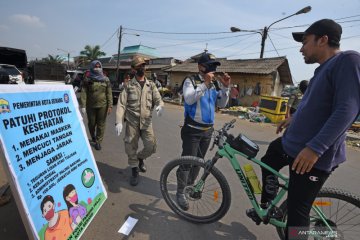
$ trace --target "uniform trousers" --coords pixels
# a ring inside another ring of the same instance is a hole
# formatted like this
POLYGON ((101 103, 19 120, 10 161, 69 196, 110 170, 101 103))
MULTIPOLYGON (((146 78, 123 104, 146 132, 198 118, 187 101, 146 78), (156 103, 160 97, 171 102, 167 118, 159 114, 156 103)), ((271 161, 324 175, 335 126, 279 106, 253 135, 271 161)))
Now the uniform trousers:
POLYGON ((126 125, 124 143, 125 141, 125 151, 128 156, 128 163, 130 167, 137 167, 139 163, 138 159, 145 159, 151 156, 156 150, 157 145, 152 126, 152 123, 144 129, 140 129, 139 124, 133 124, 126 120, 126 125), (144 147, 140 152, 137 153, 139 140, 141 137, 144 147))
POLYGON ((107 113, 108 107, 106 106, 98 108, 89 108, 89 107, 86 109, 87 113, 88 123, 88 127, 91 138, 95 138, 97 143, 101 143, 103 139, 105 130, 105 124, 107 116, 107 113))

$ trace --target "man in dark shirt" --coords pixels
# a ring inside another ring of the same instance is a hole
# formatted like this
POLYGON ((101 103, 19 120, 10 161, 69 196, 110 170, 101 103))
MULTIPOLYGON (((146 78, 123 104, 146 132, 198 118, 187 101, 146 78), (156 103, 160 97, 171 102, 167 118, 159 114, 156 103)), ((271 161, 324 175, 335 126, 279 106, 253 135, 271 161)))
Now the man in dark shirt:
MULTIPOLYGON (((277 139, 271 143, 262 161, 277 170, 287 165, 290 165, 290 177, 288 191, 287 208, 288 212, 287 227, 289 231, 293 227, 308 227, 310 223, 309 216, 313 201, 330 174, 338 165, 346 160, 345 151, 345 143, 346 131, 356 119, 359 114, 360 104, 360 54, 355 51, 339 51, 342 27, 331 19, 324 19, 314 23, 304 32, 293 33, 293 38, 298 42, 302 42, 301 52, 307 64, 319 63, 321 65, 316 69, 296 112, 290 117, 279 124, 276 133, 286 129, 282 137, 277 139)), ((263 191, 261 200, 262 206, 273 199, 274 195, 266 191, 266 186, 263 186, 263 191)), ((266 180, 271 173, 262 168, 262 181, 266 185, 266 180)), ((253 218, 252 210, 248 210, 247 215, 253 218)))

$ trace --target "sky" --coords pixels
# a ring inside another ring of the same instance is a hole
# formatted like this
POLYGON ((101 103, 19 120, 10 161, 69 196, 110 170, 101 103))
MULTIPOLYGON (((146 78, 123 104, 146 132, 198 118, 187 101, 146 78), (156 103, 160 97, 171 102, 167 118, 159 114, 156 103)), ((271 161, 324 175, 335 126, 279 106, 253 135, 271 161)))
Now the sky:
POLYGON ((271 25, 265 44, 264 58, 287 56, 294 82, 311 78, 318 64, 306 65, 300 52, 301 44, 296 42, 292 39, 291 32, 304 31, 311 23, 324 18, 330 18, 336 20, 343 28, 341 50, 353 50, 360 51, 360 0, 253 0, 150 0, 146 1, 120 0, 104 0, 100 1, 86 0, 63 0, 59 1, 39 0, 11 0, 2 2, 0 10, 0 46, 18 48, 27 50, 28 60, 40 59, 49 55, 76 56, 84 49, 85 45, 99 45, 108 57, 117 53, 119 27, 123 26, 123 33, 121 39, 121 48, 128 46, 140 44, 154 48, 158 57, 172 57, 183 60, 200 53, 206 49, 217 57, 232 59, 259 59, 261 47, 261 34, 254 32, 241 32, 231 33, 229 28, 233 26, 245 30, 260 31, 276 21, 291 15, 307 6, 313 7, 310 12, 293 16, 271 25))

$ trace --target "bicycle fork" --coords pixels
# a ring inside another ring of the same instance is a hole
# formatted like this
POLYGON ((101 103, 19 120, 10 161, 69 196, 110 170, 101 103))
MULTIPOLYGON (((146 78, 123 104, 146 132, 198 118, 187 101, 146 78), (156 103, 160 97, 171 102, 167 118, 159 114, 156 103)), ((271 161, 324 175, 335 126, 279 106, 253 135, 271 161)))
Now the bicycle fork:
POLYGON ((205 163, 205 167, 204 172, 199 181, 195 184, 194 189, 194 193, 195 195, 201 192, 201 190, 203 187, 206 179, 210 173, 210 172, 212 168, 216 163, 222 156, 220 155, 216 152, 215 156, 210 160, 209 160, 205 163))

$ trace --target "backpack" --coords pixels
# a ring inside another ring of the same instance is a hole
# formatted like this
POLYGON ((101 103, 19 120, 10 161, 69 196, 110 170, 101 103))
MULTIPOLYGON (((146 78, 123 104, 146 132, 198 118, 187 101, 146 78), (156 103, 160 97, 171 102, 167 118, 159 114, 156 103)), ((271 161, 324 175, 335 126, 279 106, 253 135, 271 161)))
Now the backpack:
POLYGON ((182 95, 183 93, 183 87, 186 79, 190 79, 192 84, 195 90, 197 88, 197 84, 195 83, 200 82, 201 82, 201 81, 200 77, 196 74, 193 75, 190 75, 185 77, 182 82, 179 88, 178 88, 176 93, 182 95))

